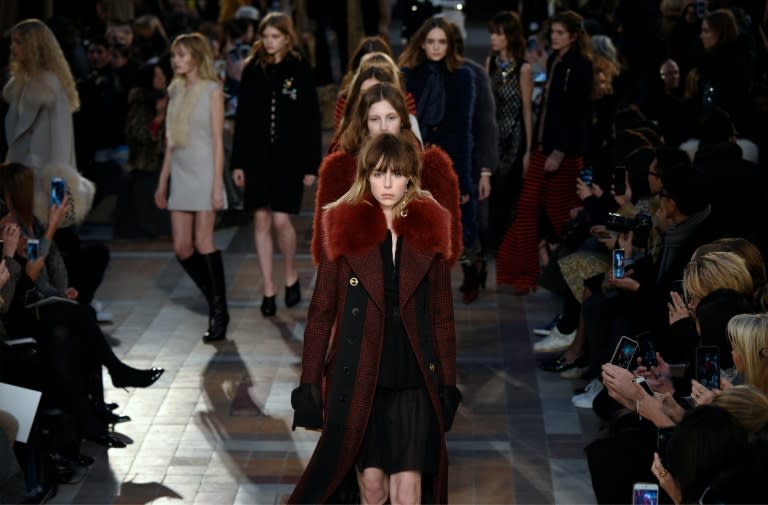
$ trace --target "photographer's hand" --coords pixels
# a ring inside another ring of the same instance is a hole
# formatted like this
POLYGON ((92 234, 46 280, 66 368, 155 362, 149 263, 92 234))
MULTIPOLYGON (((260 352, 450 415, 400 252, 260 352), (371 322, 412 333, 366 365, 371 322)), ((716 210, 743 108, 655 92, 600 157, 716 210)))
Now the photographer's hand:
POLYGON ((48 229, 46 230, 45 237, 49 240, 53 240, 53 237, 60 223, 69 209, 70 204, 69 195, 66 193, 60 206, 55 204, 49 207, 49 212, 48 229))
POLYGON ((609 363, 602 364, 602 379, 611 397, 620 401, 619 397, 624 399, 630 402, 634 409, 634 402, 642 398, 643 395, 647 395, 644 390, 633 382, 634 375, 626 369, 609 363))
POLYGON ((637 404, 638 413, 641 417, 645 418, 654 423, 659 428, 674 426, 676 422, 664 413, 664 395, 657 395, 651 396, 644 392, 640 386, 636 384, 634 385, 642 391, 643 395, 637 404))
POLYGON ((592 196, 592 192, 590 186, 585 183, 581 178, 576 178, 576 192, 578 197, 583 201, 592 196))
POLYGON ((20 239, 20 227, 16 224, 10 222, 4 225, 2 235, 3 244, 2 257, 13 257, 16 252, 20 239))
POLYGON ((631 257, 633 253, 634 230, 629 231, 624 233, 620 233, 618 237, 618 243, 619 247, 625 250, 625 257, 631 257))
POLYGON ((636 280, 630 276, 634 273, 634 269, 630 269, 625 272, 625 277, 621 278, 615 278, 612 271, 608 272, 607 278, 608 280, 608 284, 614 286, 619 289, 630 292, 637 292, 640 287, 640 283, 636 280))

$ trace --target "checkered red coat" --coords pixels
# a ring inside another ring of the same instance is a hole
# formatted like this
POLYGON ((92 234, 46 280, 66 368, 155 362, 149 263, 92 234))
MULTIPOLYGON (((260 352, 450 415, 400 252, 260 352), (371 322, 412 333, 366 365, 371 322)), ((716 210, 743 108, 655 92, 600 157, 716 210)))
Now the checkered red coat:
MULTIPOLYGON (((331 370, 336 347, 334 332, 338 322, 343 326, 346 286, 352 271, 369 296, 364 323, 364 337, 361 346, 356 377, 337 380, 355 380, 342 446, 337 450, 337 461, 320 461, 318 454, 326 435, 321 436, 314 454, 288 503, 303 503, 304 483, 313 469, 330 465, 336 469, 333 480, 328 482, 323 501, 327 500, 351 470, 365 434, 375 392, 384 337, 384 292, 382 263, 379 245, 386 237, 387 228, 384 216, 378 205, 365 201, 355 205, 343 204, 323 212, 322 221, 324 243, 315 289, 310 306, 304 340, 301 384, 320 384, 325 379, 329 384, 335 378, 324 375, 331 370)), ((452 225, 450 213, 429 197, 409 202, 407 217, 396 217, 393 228, 402 239, 400 266, 400 310, 405 329, 420 366, 440 427, 441 443, 438 474, 433 478, 433 490, 436 503, 447 503, 447 460, 441 403, 421 353, 418 331, 420 317, 428 317, 438 361, 438 373, 441 384, 455 386, 456 376, 455 328, 449 266, 444 258, 451 254, 452 225), (426 278, 430 284, 430 314, 417 314, 414 291, 426 278)))
MULTIPOLYGON (((445 258, 451 266, 458 258, 463 249, 461 220, 460 199, 458 181, 451 159, 445 151, 436 146, 429 146, 422 153, 422 176, 421 187, 430 192, 439 203, 451 213, 451 250, 445 258)), ((324 231, 320 225, 320 218, 323 206, 335 201, 347 192, 354 181, 356 170, 356 158, 346 152, 338 151, 327 155, 318 170, 318 183, 315 201, 315 209, 313 221, 313 235, 311 248, 314 264, 319 264, 323 246, 323 235, 324 231)))

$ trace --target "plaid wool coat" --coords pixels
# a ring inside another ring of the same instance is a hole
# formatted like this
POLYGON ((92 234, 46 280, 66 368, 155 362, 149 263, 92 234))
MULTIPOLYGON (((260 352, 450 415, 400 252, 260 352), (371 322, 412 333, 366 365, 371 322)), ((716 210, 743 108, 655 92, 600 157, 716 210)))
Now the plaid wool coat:
MULTIPOLYGON (((341 447, 323 447, 329 437, 326 426, 306 470, 288 503, 327 502, 352 470, 365 433, 376 388, 384 337, 385 310, 383 268, 379 245, 386 238, 387 228, 384 216, 378 205, 369 200, 355 205, 343 204, 322 212, 323 244, 316 285, 310 306, 304 340, 301 383, 319 385, 325 380, 327 391, 334 380, 354 381, 341 447), (351 275, 357 279, 367 295, 356 377, 331 377, 337 344, 335 336, 339 328, 351 323, 344 318, 345 298, 351 275), (323 482, 325 490, 309 489, 313 472, 329 468, 335 469, 329 482, 323 482)), ((402 238, 400 266, 400 313, 408 337, 421 369, 440 429, 440 450, 438 472, 431 481, 435 503, 447 503, 447 453, 444 434, 444 422, 438 389, 429 372, 437 375, 440 386, 456 386, 455 329, 449 265, 445 258, 452 254, 452 216, 432 198, 425 197, 409 202, 407 217, 397 216, 393 225, 395 233, 402 238), (421 344, 418 330, 420 323, 430 324, 436 361, 426 362, 420 348, 421 344), (429 314, 417 312, 415 292, 426 279, 429 289, 429 314)), ((324 401, 324 420, 335 403, 324 401)))

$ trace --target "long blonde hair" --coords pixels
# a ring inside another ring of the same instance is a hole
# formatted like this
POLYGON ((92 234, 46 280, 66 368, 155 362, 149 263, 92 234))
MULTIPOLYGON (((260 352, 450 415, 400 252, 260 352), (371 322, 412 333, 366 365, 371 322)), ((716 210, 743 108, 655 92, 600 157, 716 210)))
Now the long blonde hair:
POLYGON ((11 35, 19 35, 25 55, 23 62, 15 61, 11 62, 11 76, 29 80, 38 78, 41 73, 45 71, 53 73, 59 81, 65 92, 72 112, 77 111, 80 106, 80 102, 75 83, 69 65, 64 56, 59 44, 51 30, 41 21, 37 19, 29 19, 17 23, 11 30, 11 35))
POLYGON ((349 190, 337 200, 326 205, 324 209, 332 208, 344 203, 355 204, 361 202, 371 192, 369 176, 374 172, 385 172, 390 170, 394 173, 408 177, 409 181, 408 187, 404 196, 395 206, 403 215, 407 214, 407 204, 415 198, 431 196, 428 192, 421 189, 421 181, 422 163, 420 154, 416 145, 408 135, 400 134, 381 133, 371 139, 363 146, 357 159, 355 180, 349 190))
POLYGON ((768 314, 745 314, 734 316, 728 323, 727 330, 733 350, 741 355, 744 370, 740 370, 744 377, 745 383, 753 385, 763 392, 768 394, 768 314))
POLYGON ((683 286, 686 296, 690 299, 701 300, 714 290, 724 288, 732 289, 751 298, 754 291, 754 283, 743 258, 732 252, 711 252, 706 254, 692 258, 686 266, 683 275, 683 286))
MULTIPOLYGON (((202 34, 197 32, 178 35, 171 45, 171 50, 178 46, 183 46, 190 54, 197 66, 199 76, 201 80, 218 81, 217 74, 214 65, 214 60, 210 44, 207 38, 202 34)), ((178 76, 174 76, 174 80, 183 78, 178 76)))

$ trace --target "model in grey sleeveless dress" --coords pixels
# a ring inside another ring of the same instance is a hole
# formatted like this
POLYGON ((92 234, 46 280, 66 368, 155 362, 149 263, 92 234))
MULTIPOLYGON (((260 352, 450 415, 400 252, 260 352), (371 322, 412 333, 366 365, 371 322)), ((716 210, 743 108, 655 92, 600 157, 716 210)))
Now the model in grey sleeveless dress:
MULTIPOLYGON (((190 115, 187 140, 183 146, 173 147, 171 162, 170 187, 170 196, 168 202, 168 209, 178 211, 196 211, 213 210, 212 198, 214 171, 214 157, 212 141, 211 112, 210 103, 212 92, 219 86, 216 82, 206 81, 199 84, 205 87, 194 109, 190 115)), ((223 183, 222 182, 224 209, 228 207, 223 183)))

